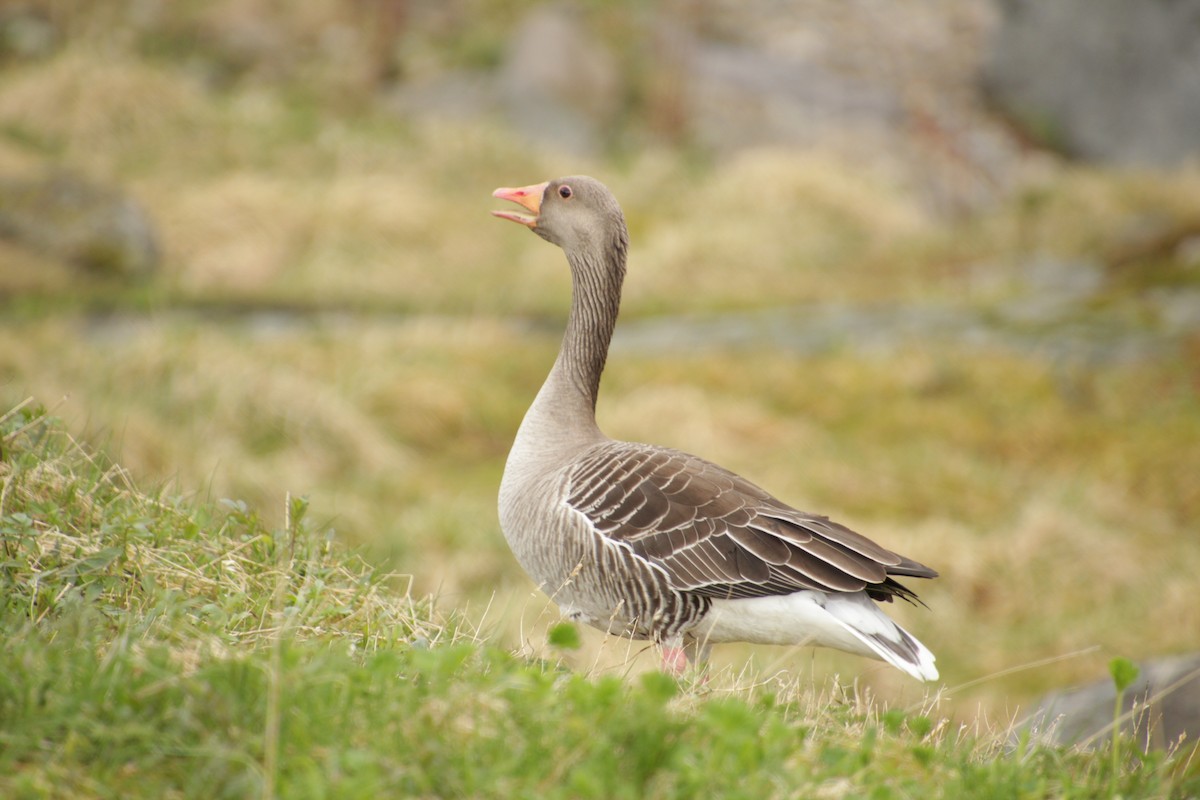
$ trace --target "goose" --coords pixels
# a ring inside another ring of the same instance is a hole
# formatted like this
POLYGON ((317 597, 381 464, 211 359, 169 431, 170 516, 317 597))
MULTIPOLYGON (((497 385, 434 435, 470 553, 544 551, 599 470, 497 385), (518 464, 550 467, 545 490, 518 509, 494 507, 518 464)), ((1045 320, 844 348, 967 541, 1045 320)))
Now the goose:
POLYGON ((564 250, 572 278, 571 304, 562 345, 546 379, 519 426, 503 472, 498 499, 499 524, 516 560, 567 618, 610 633, 654 642, 660 647, 664 669, 681 676, 690 664, 703 668, 713 644, 729 642, 822 646, 884 661, 919 680, 937 680, 935 657, 923 644, 887 616, 876 602, 921 601, 895 577, 934 578, 935 570, 889 550, 825 516, 798 511, 746 479, 700 457, 665 447, 610 439, 599 430, 595 414, 599 386, 618 315, 628 250, 628 234, 621 207, 604 184, 588 176, 571 176, 523 187, 495 189, 493 197, 516 203, 525 210, 491 211, 494 216, 521 224, 564 250))

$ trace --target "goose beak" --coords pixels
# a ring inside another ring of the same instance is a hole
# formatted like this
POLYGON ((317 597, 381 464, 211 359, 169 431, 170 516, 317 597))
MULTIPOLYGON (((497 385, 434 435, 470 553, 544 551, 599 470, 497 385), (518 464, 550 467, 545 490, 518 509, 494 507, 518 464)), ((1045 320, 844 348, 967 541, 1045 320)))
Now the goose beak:
POLYGON ((536 227, 537 217, 540 213, 541 200, 549 182, 545 182, 538 184, 516 188, 499 188, 494 191, 492 196, 498 198, 515 202, 532 212, 532 216, 523 212, 507 211, 491 211, 494 216, 516 222, 532 229, 536 227))

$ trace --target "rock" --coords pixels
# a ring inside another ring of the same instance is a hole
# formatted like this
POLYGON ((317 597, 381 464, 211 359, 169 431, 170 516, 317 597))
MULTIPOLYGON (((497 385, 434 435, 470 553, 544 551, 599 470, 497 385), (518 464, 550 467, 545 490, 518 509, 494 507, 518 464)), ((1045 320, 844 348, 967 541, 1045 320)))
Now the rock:
POLYGON ((685 0, 649 6, 613 25, 613 15, 599 4, 545 3, 528 10, 504 40, 498 67, 491 69, 410 67, 382 102, 406 118, 506 119, 520 134, 543 145, 578 155, 658 143, 720 158, 759 148, 786 150, 818 149, 914 187, 932 210, 949 214, 972 213, 1003 194, 1017 175, 1023 145, 1008 124, 984 106, 977 77, 981 47, 994 20, 990 0, 914 0, 910 2, 814 0, 782 4, 773 0, 685 0))
POLYGON ((405 118, 418 118, 475 122, 481 117, 502 113, 497 94, 496 80, 492 75, 476 71, 456 70, 401 83, 389 91, 381 102, 384 107, 405 118))
POLYGON ((883 133, 896 128, 902 115, 898 99, 880 88, 834 72, 818 62, 800 56, 778 55, 743 46, 697 41, 688 51, 691 57, 686 68, 690 131, 697 143, 721 153, 763 145, 810 146, 849 130, 883 133))
POLYGON ((31 4, 14 3, 0 9, 0 60, 27 60, 45 57, 51 54, 60 43, 62 35, 48 12, 31 4))
POLYGON ((96 184, 71 174, 59 171, 34 179, 0 179, 0 236, 14 243, 97 274, 126 278, 143 278, 155 272, 159 261, 159 249, 153 224, 140 207, 120 190, 96 184))
POLYGON ((616 59, 603 43, 589 32, 578 12, 570 6, 549 5, 536 8, 521 23, 510 41, 498 79, 498 93, 506 115, 516 129, 527 136, 578 151, 595 151, 610 137, 620 107, 623 83, 616 59))
MULTIPOLYGON (((1190 655, 1164 658, 1139 664, 1139 679, 1125 692, 1123 712, 1134 711, 1123 724, 1123 731, 1136 739, 1144 750, 1168 748, 1184 737, 1193 743, 1200 735, 1200 653, 1190 655)), ((1108 726, 1112 723, 1116 694, 1112 681, 1107 679, 1080 687, 1052 692, 1043 697, 1024 727, 1039 741, 1057 745, 1099 746, 1106 740, 1108 726)))
MULTIPOLYGON (((590 5, 543 4, 529 13, 510 37, 495 93, 504 115, 525 134, 566 150, 587 152, 613 144, 658 142, 724 157, 755 148, 818 149, 843 156, 917 186, 932 208, 952 214, 983 207, 1009 184, 1020 149, 1012 130, 984 108, 977 81, 980 46, 992 17, 988 0, 917 0, 901 4, 878 0, 850 3, 822 0, 783 4, 769 0, 686 0, 654 6, 623 20, 619 42, 609 31, 609 46, 589 25, 604 18, 590 5)), ((447 103, 444 97, 479 98, 460 82, 436 85, 436 91, 409 94, 405 109, 418 115, 423 106, 464 109, 467 103, 447 103)), ((487 113, 488 103, 474 100, 474 107, 487 113)))
POLYGON ((990 52, 983 70, 983 83, 994 101, 1036 139, 1080 158, 1110 163, 1147 166, 1169 166, 1200 154, 1200 36, 1200 0, 1174 0, 1170 2, 1129 2, 1125 0, 1000 0, 1001 20, 990 41, 990 52))

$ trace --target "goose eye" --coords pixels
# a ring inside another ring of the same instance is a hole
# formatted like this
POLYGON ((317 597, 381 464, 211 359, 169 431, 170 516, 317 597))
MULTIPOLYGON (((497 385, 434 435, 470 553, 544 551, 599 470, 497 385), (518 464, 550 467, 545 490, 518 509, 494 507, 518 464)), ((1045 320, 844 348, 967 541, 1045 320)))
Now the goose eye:
POLYGON ((571 187, 567 185, 559 186, 558 192, 559 196, 564 199, 569 199, 573 194, 571 187))

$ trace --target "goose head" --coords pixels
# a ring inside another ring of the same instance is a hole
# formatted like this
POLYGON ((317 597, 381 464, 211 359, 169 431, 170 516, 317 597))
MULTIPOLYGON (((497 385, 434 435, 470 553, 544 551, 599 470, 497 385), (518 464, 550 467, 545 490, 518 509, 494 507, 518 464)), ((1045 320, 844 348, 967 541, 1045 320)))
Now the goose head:
POLYGON ((493 197, 516 202, 530 213, 515 211, 493 211, 492 215, 524 225, 548 241, 561 247, 568 254, 604 254, 609 250, 624 250, 627 239, 626 227, 621 209, 610 191, 601 182, 586 176, 570 176, 524 187, 496 189, 493 197))

